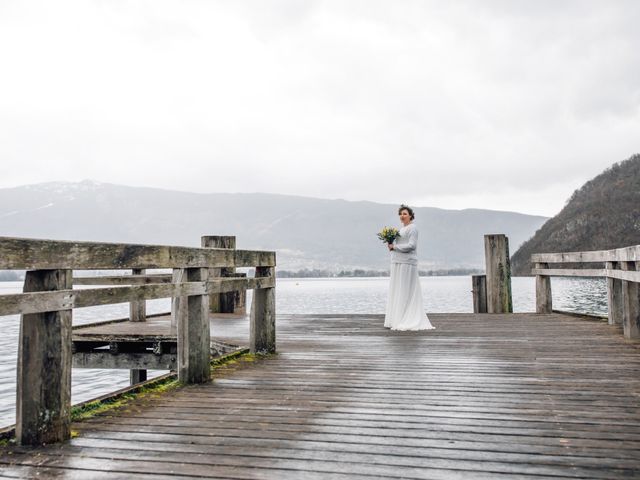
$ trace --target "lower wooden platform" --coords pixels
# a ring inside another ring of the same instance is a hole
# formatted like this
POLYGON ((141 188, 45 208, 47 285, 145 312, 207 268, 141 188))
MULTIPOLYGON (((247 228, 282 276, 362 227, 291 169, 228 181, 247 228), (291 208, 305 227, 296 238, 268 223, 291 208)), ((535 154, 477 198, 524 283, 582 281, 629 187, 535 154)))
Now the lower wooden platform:
MULTIPOLYGON (((220 478, 246 479, 498 479, 582 478, 599 479, 640 478, 640 344, 625 340, 619 327, 571 316, 522 314, 505 315, 435 314, 430 317, 437 330, 422 332, 394 332, 384 329, 380 315, 278 316, 278 354, 254 361, 239 361, 216 371, 214 381, 139 401, 115 413, 109 413, 72 425, 78 436, 62 445, 33 448, 7 447, 0 449, 0 478, 131 479, 220 478)), ((247 319, 213 320, 213 336, 221 341, 241 344, 249 338, 247 319)))
MULTIPOLYGON (((145 322, 135 322, 120 320, 77 326, 73 330, 73 368, 111 369, 177 370, 177 334, 175 326, 171 326, 171 314, 150 315, 145 322)), ((234 350, 236 346, 221 342, 212 337, 211 342, 211 355, 216 356, 234 350)), ((220 314, 211 314, 211 320, 244 319, 246 315, 220 314)))

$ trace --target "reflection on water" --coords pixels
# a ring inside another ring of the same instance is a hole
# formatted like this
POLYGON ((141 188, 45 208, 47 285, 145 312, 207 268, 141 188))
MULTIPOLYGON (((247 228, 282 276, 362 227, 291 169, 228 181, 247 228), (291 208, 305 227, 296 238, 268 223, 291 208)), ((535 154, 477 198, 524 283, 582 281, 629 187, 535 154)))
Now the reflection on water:
POLYGON ((593 278, 585 279, 569 277, 552 278, 552 300, 554 309, 568 311, 593 314, 606 316, 608 312, 607 299, 606 279, 602 278, 593 278))
MULTIPOLYGON (((384 313, 389 278, 368 278, 308 279, 277 279, 276 308, 279 313, 384 313)), ((553 278, 552 283, 554 309, 602 314, 607 315, 605 279, 553 278)), ((19 327, 19 316, 0 317, 3 334, 0 340, 0 426, 14 423, 15 413, 15 389, 17 346, 19 327)), ((469 276, 455 277, 422 277, 421 282, 426 312, 472 312, 471 280, 469 276)), ((129 372, 125 370, 103 370, 73 369, 72 380, 72 401, 76 403, 127 386, 129 381, 129 372)), ((74 325, 128 316, 128 304, 74 309, 73 320, 74 325)), ((535 282, 533 278, 512 278, 514 312, 530 312, 535 310, 535 282)), ((167 299, 147 301, 147 310, 149 314, 169 311, 171 302, 167 299)), ((22 284, 17 282, 0 282, 0 294, 21 292, 22 284)), ((248 292, 247 303, 251 302, 251 292, 248 292)))

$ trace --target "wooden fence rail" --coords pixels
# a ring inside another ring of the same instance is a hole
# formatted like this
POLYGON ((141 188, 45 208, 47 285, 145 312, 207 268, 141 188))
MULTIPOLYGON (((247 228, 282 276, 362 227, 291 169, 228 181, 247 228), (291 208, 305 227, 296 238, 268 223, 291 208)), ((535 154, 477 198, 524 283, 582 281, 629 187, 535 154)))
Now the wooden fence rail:
POLYGON ((250 322, 250 347, 252 352, 275 352, 275 252, 240 250, 232 248, 195 248, 170 246, 61 241, 0 237, 0 269, 27 270, 22 294, 0 295, 0 315, 21 314, 21 320, 17 372, 16 439, 21 444, 35 445, 66 440, 70 435, 72 344, 71 322, 73 308, 122 303, 130 303, 131 321, 145 321, 145 300, 172 297, 172 315, 177 327, 177 363, 178 379, 185 383, 199 383, 209 380, 210 342, 209 313, 209 297, 214 294, 255 289, 250 322), (103 270, 130 270, 132 275, 98 277, 73 277, 73 270, 103 270), (235 267, 255 267, 255 278, 243 278, 235 274, 235 267), (145 274, 146 269, 173 269, 173 274, 145 274), (109 285, 104 288, 72 289, 74 285, 109 285), (228 279, 215 274, 225 268, 231 275, 228 279))
POLYGON ((607 279, 608 320, 610 324, 622 324, 625 337, 635 339, 640 338, 640 245, 623 248, 601 251, 533 254, 530 261, 535 265, 531 272, 536 276, 536 313, 552 313, 551 276, 583 277, 598 277, 607 279), (577 268, 550 268, 551 264, 576 264, 577 268), (594 263, 602 263, 602 268, 592 268, 594 263), (587 268, 578 268, 585 264, 589 264, 587 268))

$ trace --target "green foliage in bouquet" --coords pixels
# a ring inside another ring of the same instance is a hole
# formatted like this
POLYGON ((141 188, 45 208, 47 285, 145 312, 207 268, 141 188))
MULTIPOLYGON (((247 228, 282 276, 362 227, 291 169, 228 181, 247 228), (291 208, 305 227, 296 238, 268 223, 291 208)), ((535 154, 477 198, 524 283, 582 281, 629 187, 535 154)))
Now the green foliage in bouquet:
POLYGON ((391 244, 394 240, 400 236, 399 232, 396 228, 388 227, 384 227, 377 235, 379 239, 386 243, 391 244))

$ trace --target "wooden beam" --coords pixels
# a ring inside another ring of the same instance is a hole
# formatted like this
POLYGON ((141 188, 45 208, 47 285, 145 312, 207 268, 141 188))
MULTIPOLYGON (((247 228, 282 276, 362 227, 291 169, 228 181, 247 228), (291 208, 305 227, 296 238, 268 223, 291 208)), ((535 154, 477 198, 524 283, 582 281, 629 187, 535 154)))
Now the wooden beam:
POLYGON ((486 281, 486 275, 472 275, 472 289, 473 305, 474 313, 487 313, 487 304, 486 281))
POLYGON ((636 271, 626 271, 614 269, 540 269, 534 268, 531 273, 535 275, 550 276, 581 277, 606 277, 635 282, 640 282, 640 272, 636 271))
POLYGON ((145 300, 232 291, 242 288, 252 289, 271 288, 275 286, 275 278, 230 278, 216 280, 209 282, 189 282, 174 284, 154 284, 125 287, 114 287, 80 290, 64 290, 58 291, 0 295, 0 315, 26 314, 50 311, 65 310, 84 307, 105 305, 129 302, 133 300, 145 300))
MULTIPOLYGON (((623 316, 624 306, 622 288, 622 280, 607 276, 607 288, 608 310, 608 324, 623 324, 623 316)), ((619 266, 619 262, 607 262, 606 265, 607 272, 616 270, 619 266)))
POLYGON ((145 275, 131 275, 109 276, 85 277, 74 277, 73 282, 74 285, 119 285, 123 286, 162 283, 172 283, 172 274, 147 274, 145 275))
MULTIPOLYGON (((72 311, 48 311, 41 313, 23 315, 21 319, 17 373, 16 430, 16 439, 20 445, 40 445, 44 443, 60 442, 70 438, 71 380, 72 355, 71 351, 72 339, 72 311)), ((67 270, 27 271, 24 284, 24 292, 60 290, 70 289, 72 285, 72 270, 67 270)))
POLYGON ((610 250, 575 252, 553 253, 547 253, 533 254, 531 258, 532 263, 574 263, 597 262, 640 261, 640 245, 633 246, 610 250))
MULTIPOLYGON (((225 250, 206 249, 170 246, 61 241, 0 237, 0 269, 36 270, 53 269, 74 269, 78 270, 89 269, 121 269, 144 268, 149 269, 160 268, 217 267, 234 266, 233 252, 225 250)), ((246 252, 243 257, 249 262, 254 260, 261 261, 267 252, 246 252)))
MULTIPOLYGON (((640 338, 640 283, 628 281, 622 281, 623 307, 623 328, 625 338, 634 339, 640 338)), ((639 262, 631 261, 626 262, 621 262, 621 268, 626 271, 637 271, 639 262)))
MULTIPOLYGON (((541 268, 532 268, 531 273, 537 276, 554 276, 577 277, 604 277, 606 273, 606 269, 563 269, 541 268)), ((544 263, 536 263, 536 265, 549 265, 544 263)))
MULTIPOLYGON (((201 237, 201 248, 221 248, 235 250, 236 246, 236 240, 235 236, 229 236, 210 235, 201 237)), ((222 306, 223 302, 223 297, 228 293, 215 293, 210 294, 209 303, 210 313, 225 313, 222 306)), ((209 279, 223 277, 227 271, 235 271, 235 267, 228 267, 224 268, 209 268, 209 279)))
POLYGON ((73 368, 80 368, 105 369, 132 369, 145 370, 149 369, 158 370, 176 370, 177 366, 177 354, 133 353, 125 353, 113 354, 108 351, 102 352, 77 352, 73 354, 73 368))
MULTIPOLYGON (((548 276, 536 275, 536 313, 543 314, 548 314, 552 313, 552 301, 551 278, 548 276)), ((535 268, 537 270, 543 270, 547 268, 548 264, 544 263, 536 263, 535 268)))
POLYGON ((487 309, 488 313, 509 313, 513 311, 512 303, 511 284, 511 273, 508 238, 504 234, 484 235, 485 247, 485 254, 487 293, 487 309))
MULTIPOLYGON (((261 289, 255 290, 252 303, 250 319, 250 349, 252 353, 274 353, 276 350, 276 338, 275 283, 273 288, 261 289)), ((275 279, 275 267, 258 267, 256 270, 256 279, 261 278, 268 278, 275 279)))
MULTIPOLYGON (((208 304, 209 296, 206 291, 198 295, 184 296, 179 299, 176 315, 177 321, 178 347, 178 379, 184 383, 204 383, 210 379, 209 365, 210 351, 210 335, 209 308, 208 304)), ((187 281, 206 282, 210 270, 206 268, 195 268, 193 269, 185 269, 183 276, 187 281)))
MULTIPOLYGON (((130 321, 135 322, 142 322, 146 321, 146 299, 137 299, 130 301, 129 306, 130 315, 129 316, 130 321)), ((132 272, 133 275, 143 275, 146 271, 143 269, 133 269, 132 272)))

